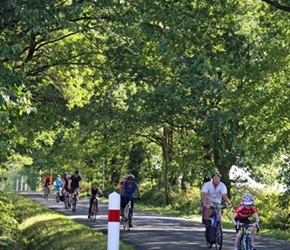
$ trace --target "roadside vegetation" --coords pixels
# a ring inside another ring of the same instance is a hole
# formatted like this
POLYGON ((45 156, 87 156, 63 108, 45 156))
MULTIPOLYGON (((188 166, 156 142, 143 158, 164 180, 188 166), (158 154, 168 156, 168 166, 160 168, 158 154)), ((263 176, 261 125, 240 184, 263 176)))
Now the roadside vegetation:
MULTIPOLYGON (((42 206, 20 195, 13 193, 6 193, 7 197, 10 201, 9 209, 10 209, 11 216, 9 220, 13 221, 13 230, 5 230, 7 231, 2 233, 0 249, 11 250, 35 250, 39 249, 64 250, 83 250, 92 249, 107 250, 107 236, 88 227, 75 222, 67 217, 42 206)), ((132 250, 134 249, 130 246, 120 243, 120 250, 132 250)))
MULTIPOLYGON (((250 188, 246 186, 232 187, 232 196, 231 200, 234 208, 240 203, 244 193, 250 192, 256 197, 255 204, 257 206, 261 222, 260 223, 260 230, 259 235, 269 237, 290 241, 290 215, 289 217, 290 209, 288 208, 283 208, 280 204, 281 196, 278 191, 276 191, 271 188, 268 189, 250 188)), ((136 208, 141 210, 154 212, 171 216, 188 218, 201 223, 200 193, 200 189, 194 188, 185 192, 174 190, 171 193, 170 204, 165 206, 161 204, 163 198, 162 191, 156 187, 150 189, 143 185, 142 188, 144 190, 142 198, 142 203, 136 203, 136 208)), ((233 209, 227 210, 223 210, 223 228, 234 229, 234 228, 230 219, 233 213, 233 209)))

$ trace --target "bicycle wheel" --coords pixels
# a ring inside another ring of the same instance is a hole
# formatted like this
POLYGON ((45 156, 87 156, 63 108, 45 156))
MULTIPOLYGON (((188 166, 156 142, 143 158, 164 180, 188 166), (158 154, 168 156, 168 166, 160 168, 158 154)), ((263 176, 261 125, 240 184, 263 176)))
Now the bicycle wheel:
POLYGON ((215 246, 216 244, 216 250, 220 250, 222 249, 223 239, 223 235, 222 226, 220 222, 219 222, 216 227, 216 241, 215 246))
POLYGON ((92 206, 91 219, 92 222, 96 222, 97 211, 97 207, 95 201, 92 206))
POLYGON ((46 186, 45 193, 45 199, 48 200, 48 188, 46 186))
POLYGON ((64 203, 65 209, 68 209, 68 197, 66 194, 65 197, 64 203))
POLYGON ((122 219, 123 221, 123 229, 125 230, 127 229, 128 231, 129 226, 128 222, 129 214, 129 210, 127 206, 126 206, 124 210, 124 215, 122 219))
POLYGON ((76 208, 77 200, 76 195, 74 195, 72 201, 72 211, 75 212, 76 212, 76 208))
POLYGON ((244 245, 244 250, 251 250, 251 242, 250 237, 246 237, 244 244, 245 246, 244 245))

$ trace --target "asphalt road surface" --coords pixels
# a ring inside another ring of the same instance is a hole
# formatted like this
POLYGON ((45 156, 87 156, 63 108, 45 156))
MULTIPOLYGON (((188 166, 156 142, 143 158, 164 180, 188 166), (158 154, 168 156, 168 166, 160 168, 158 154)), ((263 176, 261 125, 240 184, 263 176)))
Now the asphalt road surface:
MULTIPOLYGON (((160 215, 154 213, 138 211, 134 211, 133 228, 129 231, 124 231, 120 225, 120 240, 125 243, 133 245, 136 250, 203 250, 208 249, 206 246, 204 232, 204 228, 202 224, 190 220, 160 215)), ((38 192, 19 192, 23 195, 39 203, 67 216, 72 219, 78 222, 86 225, 105 234, 107 233, 108 205, 103 203, 99 205, 100 209, 96 223, 92 222, 87 218, 89 201, 86 199, 81 199, 78 201, 76 214, 69 210, 65 209, 63 202, 57 203, 54 201, 53 196, 50 196, 48 201, 43 199, 43 194, 38 192)), ((269 238, 262 237, 257 235, 256 238, 256 246, 258 250, 263 249, 290 250, 290 242, 269 238)), ((224 229, 224 233, 223 250, 233 250, 235 231, 224 229)))

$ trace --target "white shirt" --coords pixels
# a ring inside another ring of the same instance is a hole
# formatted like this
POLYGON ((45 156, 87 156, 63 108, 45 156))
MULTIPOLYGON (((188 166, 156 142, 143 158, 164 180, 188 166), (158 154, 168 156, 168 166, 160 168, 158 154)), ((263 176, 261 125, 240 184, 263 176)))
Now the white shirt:
POLYGON ((217 203, 221 204, 223 194, 227 194, 227 189, 224 183, 220 182, 216 187, 214 186, 212 181, 208 181, 210 182, 205 183, 203 187, 202 188, 201 192, 203 193, 207 193, 207 199, 208 199, 213 202, 217 202, 217 203))

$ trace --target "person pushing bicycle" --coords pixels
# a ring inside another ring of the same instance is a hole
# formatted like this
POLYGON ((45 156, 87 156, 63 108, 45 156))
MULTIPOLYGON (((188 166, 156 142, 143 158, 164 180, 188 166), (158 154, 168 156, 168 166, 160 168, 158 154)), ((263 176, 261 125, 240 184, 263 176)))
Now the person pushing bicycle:
MULTIPOLYGON (((254 205, 254 197, 252 194, 248 193, 249 194, 245 194, 242 200, 242 203, 238 205, 238 206, 235 210, 232 218, 231 219, 236 228, 238 222, 243 224, 246 225, 252 224, 252 226, 253 227, 250 227, 252 250, 257 250, 254 245, 255 241, 255 228, 258 224, 259 222, 259 218, 258 214, 257 209, 254 205), (253 225, 249 219, 250 218, 248 217, 255 216, 255 223, 254 221, 253 225)), ((241 235, 241 231, 238 231, 236 235, 234 250, 238 250, 238 246, 240 241, 241 235)))
MULTIPOLYGON (((138 185, 135 181, 135 177, 133 174, 129 174, 127 180, 123 184, 120 191, 121 201, 121 216, 123 215, 124 211, 124 209, 129 201, 131 200, 132 213, 132 217, 133 217, 133 213, 134 203, 135 192, 137 192, 138 196, 138 198, 136 199, 140 200, 141 198, 140 191, 138 185)), ((129 226, 129 227, 133 227, 132 222, 132 220, 129 226)))
POLYGON ((226 185, 222 182, 220 180, 222 175, 218 172, 214 172, 211 177, 211 181, 206 182, 203 186, 201 192, 202 198, 203 212, 204 210, 203 216, 203 220, 205 225, 208 225, 211 212, 211 211, 210 207, 214 205, 221 205, 222 199, 224 199, 227 205, 226 208, 228 209, 232 207, 231 203, 227 195, 227 190, 226 185))
POLYGON ((97 180, 98 179, 93 179, 92 184, 88 191, 87 195, 90 196, 90 202, 88 214, 88 218, 90 219, 91 217, 92 207, 94 199, 99 195, 99 196, 103 196, 103 193, 99 186, 99 184, 97 180))

